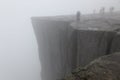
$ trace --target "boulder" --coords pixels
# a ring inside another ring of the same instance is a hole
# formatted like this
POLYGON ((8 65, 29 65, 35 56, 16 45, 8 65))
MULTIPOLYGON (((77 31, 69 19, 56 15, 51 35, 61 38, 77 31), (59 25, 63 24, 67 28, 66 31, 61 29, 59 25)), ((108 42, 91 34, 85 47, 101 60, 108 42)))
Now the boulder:
POLYGON ((112 54, 100 57, 101 58, 96 59, 89 64, 84 67, 83 68, 79 67, 70 74, 65 77, 65 80, 120 80, 120 52, 119 52, 112 54))

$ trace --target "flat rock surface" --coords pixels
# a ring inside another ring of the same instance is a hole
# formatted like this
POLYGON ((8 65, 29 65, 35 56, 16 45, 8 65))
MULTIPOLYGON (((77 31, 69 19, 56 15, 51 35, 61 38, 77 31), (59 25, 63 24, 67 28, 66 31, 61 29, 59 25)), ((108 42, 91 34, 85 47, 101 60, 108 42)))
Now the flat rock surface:
POLYGON ((96 19, 86 20, 82 22, 75 22, 71 23, 71 26, 74 26, 72 27, 78 30, 90 30, 103 31, 115 31, 116 29, 120 29, 120 20, 108 18, 98 18, 96 19))

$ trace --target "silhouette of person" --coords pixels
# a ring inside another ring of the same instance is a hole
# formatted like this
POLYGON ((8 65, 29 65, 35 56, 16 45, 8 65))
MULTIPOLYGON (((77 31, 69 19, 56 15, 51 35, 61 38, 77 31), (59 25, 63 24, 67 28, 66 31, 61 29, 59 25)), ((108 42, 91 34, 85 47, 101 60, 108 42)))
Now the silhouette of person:
POLYGON ((113 13, 114 11, 114 7, 110 7, 109 11, 110 9, 110 13, 113 13))
POLYGON ((80 11, 77 11, 76 16, 76 21, 79 22, 80 22, 80 19, 81 15, 80 11))
POLYGON ((105 12, 105 7, 102 7, 100 10, 100 14, 104 14, 105 12))

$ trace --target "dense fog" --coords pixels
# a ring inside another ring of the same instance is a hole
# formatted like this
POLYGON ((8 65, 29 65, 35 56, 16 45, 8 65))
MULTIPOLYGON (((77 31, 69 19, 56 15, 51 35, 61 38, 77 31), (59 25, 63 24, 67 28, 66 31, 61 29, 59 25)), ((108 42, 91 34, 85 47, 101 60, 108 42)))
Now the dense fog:
POLYGON ((75 12, 79 10, 84 14, 92 13, 95 8, 97 11, 98 12, 101 7, 105 6, 107 10, 108 10, 110 6, 114 6, 116 10, 119 10, 120 6, 119 7, 120 1, 118 0, 0 0, 0 44, 0 80, 40 80, 40 65, 38 53, 38 49, 35 34, 34 36, 34 31, 32 27, 31 21, 31 17, 34 16, 45 16, 71 14, 75 14, 75 12))

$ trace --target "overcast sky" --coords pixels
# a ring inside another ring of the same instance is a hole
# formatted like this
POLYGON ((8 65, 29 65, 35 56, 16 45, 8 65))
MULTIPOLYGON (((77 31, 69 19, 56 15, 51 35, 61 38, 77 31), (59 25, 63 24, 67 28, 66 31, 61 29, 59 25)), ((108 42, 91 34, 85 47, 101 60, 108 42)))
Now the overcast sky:
POLYGON ((40 65, 38 55, 36 38, 35 37, 31 22, 30 18, 32 17, 30 16, 46 16, 55 15, 70 14, 74 14, 79 10, 84 14, 88 13, 92 13, 94 9, 98 10, 100 7, 105 6, 108 10, 110 6, 115 6, 117 11, 118 10, 120 9, 119 3, 120 5, 120 1, 118 0, 0 0, 0 80, 40 80, 40 65))

